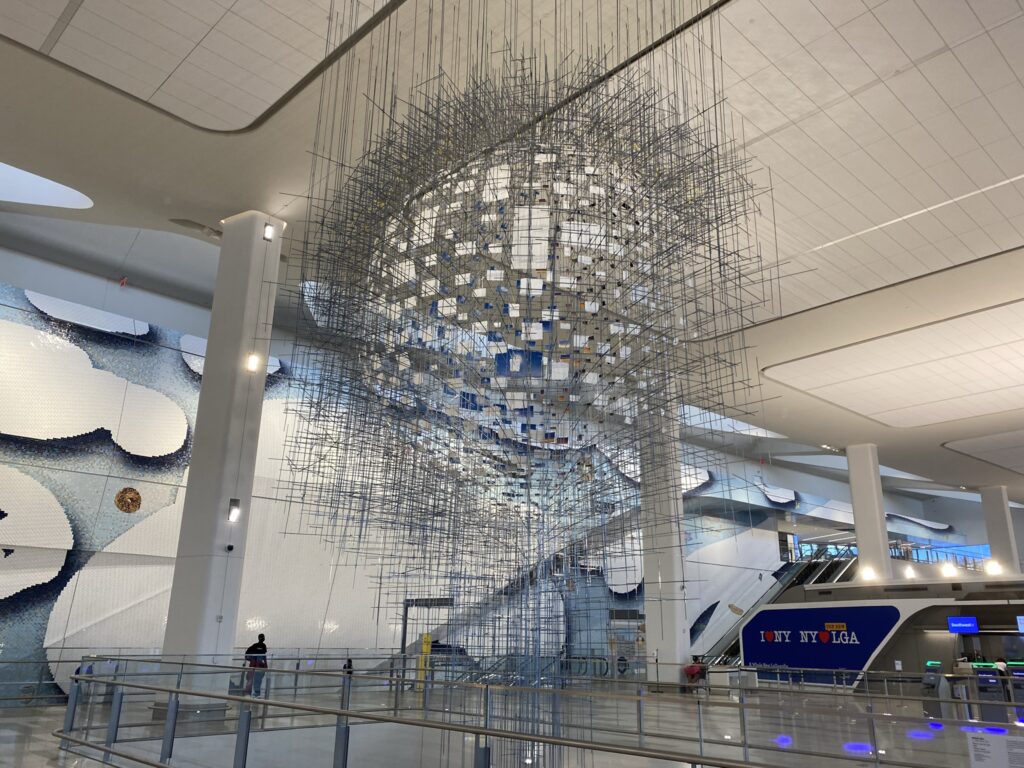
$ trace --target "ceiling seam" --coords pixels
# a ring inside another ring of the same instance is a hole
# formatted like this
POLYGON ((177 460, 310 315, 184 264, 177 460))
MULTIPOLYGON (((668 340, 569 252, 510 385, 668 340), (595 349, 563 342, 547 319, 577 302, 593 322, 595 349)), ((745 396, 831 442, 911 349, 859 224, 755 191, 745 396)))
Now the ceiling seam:
POLYGON ((217 21, 213 23, 193 46, 186 55, 182 57, 174 67, 156 87, 146 100, 148 104, 176 73, 188 60, 218 26, 233 10, 239 0, 233 0, 230 6, 226 8, 217 21))
POLYGON ((63 34, 82 5, 84 0, 68 0, 67 4, 38 50, 45 55, 50 55, 57 42, 63 34))

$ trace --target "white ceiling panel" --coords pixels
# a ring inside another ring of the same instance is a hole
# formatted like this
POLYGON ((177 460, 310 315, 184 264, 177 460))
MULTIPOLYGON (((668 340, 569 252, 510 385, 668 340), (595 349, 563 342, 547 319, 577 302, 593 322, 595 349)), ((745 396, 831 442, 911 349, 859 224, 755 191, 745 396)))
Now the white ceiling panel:
MULTIPOLYGON (((76 7, 65 0, 0 0, 0 33, 124 91, 204 127, 235 130, 249 124, 319 63, 325 54, 330 0, 85 0, 76 7)), ((333 5, 342 21, 342 37, 367 20, 385 0, 340 0, 333 5)))
POLYGON ((66 0, 0 0, 0 29, 5 34, 34 48, 41 46, 66 6, 66 0))
POLYGON ((765 371, 767 377, 893 427, 914 427, 1024 408, 1024 302, 1017 302, 772 366, 765 371))
POLYGON ((726 106, 745 125, 746 151, 772 170, 778 254, 782 265, 782 313, 806 309, 1021 245, 1024 192, 1024 118, 1024 45, 1024 13, 1016 0, 969 3, 951 0, 859 2, 812 0, 812 11, 803 3, 733 0, 723 13, 722 60, 736 79, 725 88, 726 106))
POLYGON ((1024 475, 1024 430, 1013 431, 945 443, 945 448, 974 457, 1024 475))

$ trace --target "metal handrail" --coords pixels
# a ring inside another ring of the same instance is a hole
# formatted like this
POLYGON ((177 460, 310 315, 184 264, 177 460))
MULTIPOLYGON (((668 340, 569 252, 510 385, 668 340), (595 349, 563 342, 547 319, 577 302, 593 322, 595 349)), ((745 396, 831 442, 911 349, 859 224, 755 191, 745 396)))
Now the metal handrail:
MULTIPOLYGON (((388 723, 458 732, 486 737, 522 741, 678 762, 684 761, 712 768, 750 768, 752 763, 709 757, 692 753, 667 751, 602 742, 593 742, 478 726, 400 717, 344 708, 335 708, 266 699, 259 702, 261 706, 375 722, 388 723)), ((159 693, 251 705, 255 702, 250 698, 190 689, 174 688, 137 683, 113 682, 116 686, 159 693)), ((157 768, 173 768, 167 763, 138 759, 135 755, 75 737, 64 729, 51 732, 54 737, 73 742, 110 754, 157 768)), ((863 763, 863 757, 845 756, 758 744, 756 750, 863 763)), ((884 764, 898 768, 921 768, 921 764, 887 759, 884 764)), ((737 742, 703 739, 704 743, 710 743, 740 747, 746 746, 737 742)), ((71 679, 76 682, 92 682, 95 677, 75 675, 71 679)), ((788 766, 758 762, 758 768, 788 768, 788 766)), ((510 690, 505 686, 481 686, 488 690, 510 690)), ((642 738, 642 732, 622 731, 642 738)), ((732 702, 721 702, 715 706, 730 706, 732 702)), ((558 695, 571 692, 559 689, 558 695)), ((737 703, 734 708, 743 708, 743 703, 737 703)), ((536 689, 523 688, 528 691, 536 693, 536 689)), ((871 719, 878 716, 867 712, 871 719)), ((950 721, 954 724, 967 721, 950 721)))
MULTIPOLYGON (((538 688, 533 686, 505 685, 456 680, 428 680, 429 686, 476 690, 495 690, 536 694, 548 692, 562 696, 616 700, 632 702, 645 698, 651 694, 608 692, 582 688, 538 688)), ((175 672, 119 672, 114 676, 94 675, 72 675, 70 679, 120 685, 122 680, 132 677, 176 676, 180 674, 191 676, 231 673, 235 674, 249 668, 193 663, 186 663, 190 667, 199 667, 210 672, 187 671, 175 672)), ((981 699, 928 697, 876 692, 852 693, 869 701, 880 699, 896 702, 931 702, 973 705, 985 705, 1001 704, 1010 707, 1024 702, 996 702, 981 699)), ((349 676, 343 672, 332 670, 302 670, 268 667, 260 670, 268 674, 294 675, 298 674, 335 680, 340 686, 349 676)), ((702 688, 709 692, 718 690, 743 694, 774 695, 778 693, 777 689, 738 685, 723 686, 707 684, 702 688)), ((395 683, 395 677, 373 674, 367 671, 359 671, 350 677, 361 680, 378 681, 385 685, 395 683)), ((803 696, 836 696, 834 692, 819 690, 801 691, 803 696)), ((742 708, 741 704, 722 699, 715 705, 729 708, 742 708)), ((627 681, 633 688, 653 681, 627 681)), ((959 680, 972 679, 966 676, 948 675, 959 680)), ((768 705, 758 707, 764 709, 786 709, 768 705)), ((807 669, 813 672, 832 671, 807 669)), ((406 678, 405 683, 417 682, 406 678)), ((846 674, 856 674, 853 669, 846 674)), ((250 697, 244 701, 253 702, 250 697)), ((180 662, 167 662, 174 665, 180 662)), ((135 683, 124 685, 141 685, 135 683)), ((789 672, 797 670, 785 669, 789 672)))

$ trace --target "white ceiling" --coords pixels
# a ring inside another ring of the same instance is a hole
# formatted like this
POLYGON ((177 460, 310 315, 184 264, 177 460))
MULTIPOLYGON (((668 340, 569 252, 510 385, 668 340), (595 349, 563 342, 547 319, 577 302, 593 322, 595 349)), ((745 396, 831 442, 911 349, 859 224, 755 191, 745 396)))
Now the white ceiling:
POLYGON ((782 313, 792 313, 1021 245, 1024 239, 1024 18, 1018 0, 771 0, 734 0, 719 14, 727 107, 743 118, 747 150, 771 170, 760 181, 772 184, 779 255, 785 277, 780 284, 782 313))
POLYGON ((1016 302, 768 367, 764 371, 765 376, 893 427, 914 427, 1024 408, 1024 302, 1016 302))
POLYGON ((1024 429, 973 438, 948 442, 945 447, 951 450, 971 456, 1024 475, 1024 429))
MULTIPOLYGON (((221 130, 244 128, 325 58, 330 0, 0 0, 0 31, 8 37, 199 126, 221 130)), ((372 15, 384 0, 339 0, 336 5, 336 37, 343 38, 372 15)))

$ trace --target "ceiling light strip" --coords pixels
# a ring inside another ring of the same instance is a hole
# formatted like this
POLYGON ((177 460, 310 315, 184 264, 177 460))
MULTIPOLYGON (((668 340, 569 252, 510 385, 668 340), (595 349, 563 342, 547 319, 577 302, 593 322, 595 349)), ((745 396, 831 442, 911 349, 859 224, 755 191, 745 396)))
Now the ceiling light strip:
POLYGON ((812 253, 850 240, 889 226, 947 206, 986 192, 1024 180, 1024 174, 1015 176, 968 193, 950 199, 914 212, 871 227, 818 246, 807 252, 812 253))

